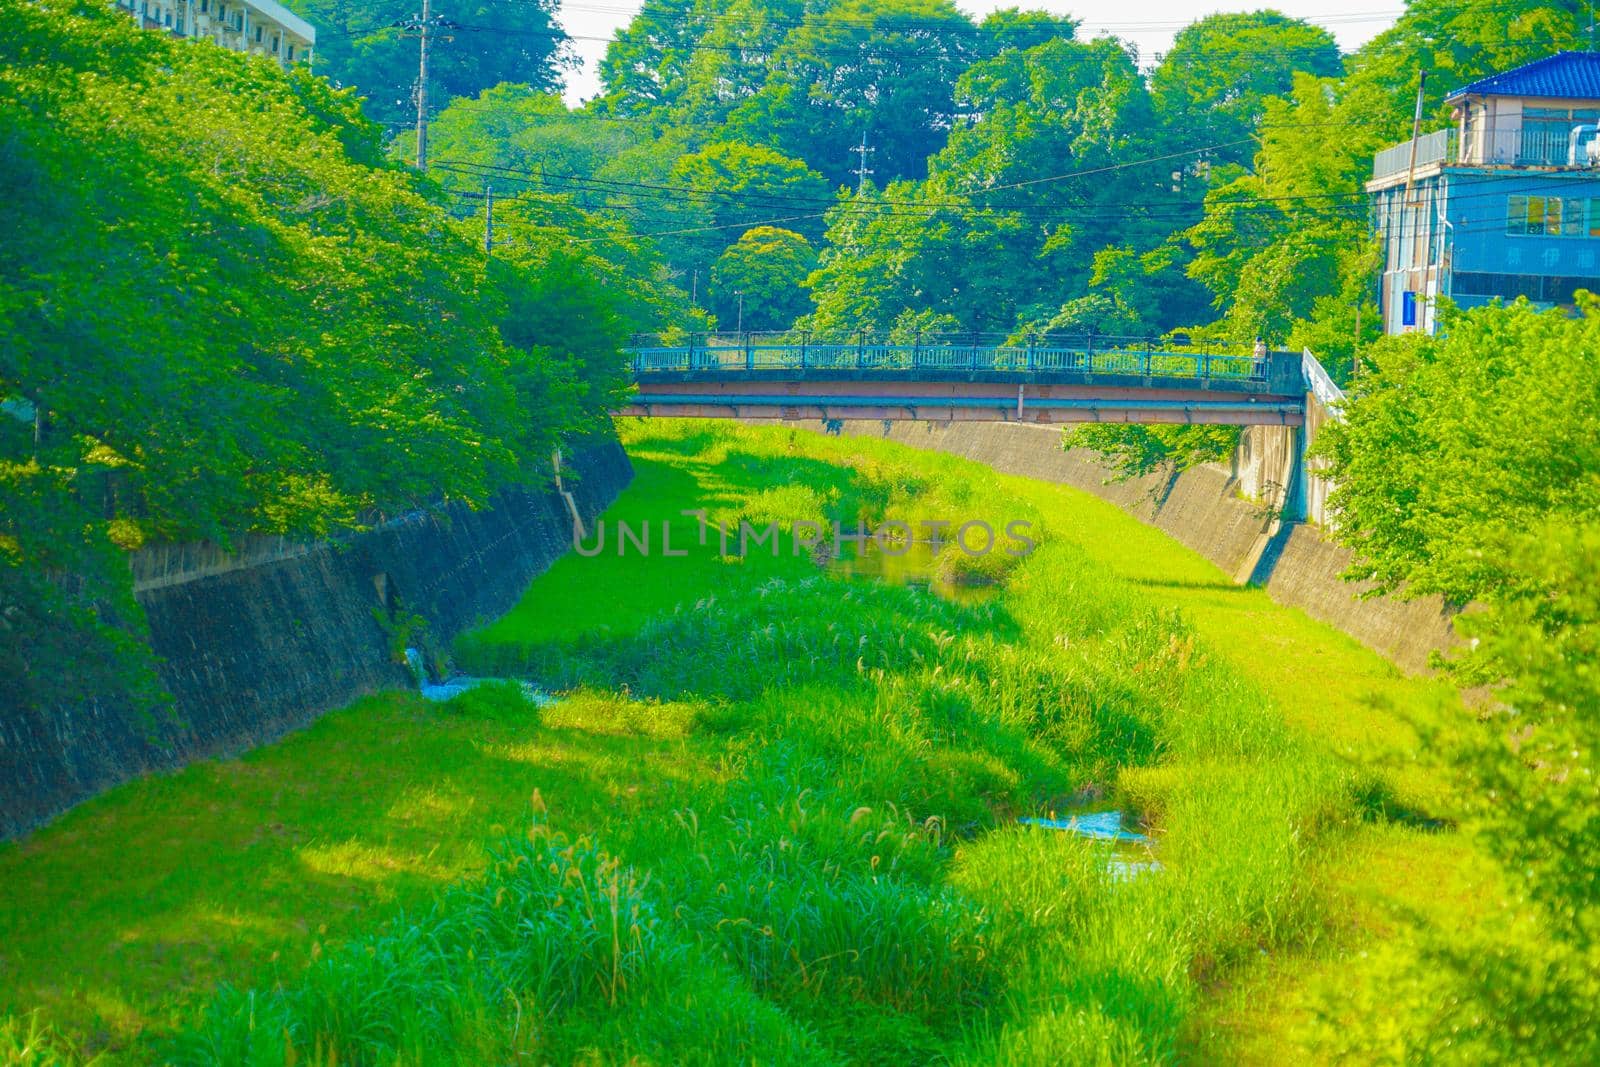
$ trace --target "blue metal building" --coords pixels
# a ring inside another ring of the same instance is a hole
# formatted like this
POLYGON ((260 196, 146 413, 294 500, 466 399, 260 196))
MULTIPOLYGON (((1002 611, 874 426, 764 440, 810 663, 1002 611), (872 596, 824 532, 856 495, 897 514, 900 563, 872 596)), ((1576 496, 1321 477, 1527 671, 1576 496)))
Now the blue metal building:
POLYGON ((1386 258, 1380 300, 1385 332, 1434 331, 1436 299, 1443 295, 1464 308, 1524 296, 1543 306, 1571 305, 1575 290, 1600 291, 1600 52, 1564 52, 1473 83, 1448 95, 1455 125, 1389 148, 1375 156, 1373 180, 1367 184, 1386 258))

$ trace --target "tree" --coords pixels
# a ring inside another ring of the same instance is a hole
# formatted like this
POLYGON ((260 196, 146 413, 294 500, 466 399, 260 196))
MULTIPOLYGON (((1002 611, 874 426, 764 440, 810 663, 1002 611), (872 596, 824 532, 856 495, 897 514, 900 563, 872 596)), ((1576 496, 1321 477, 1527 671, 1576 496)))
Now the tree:
MULTIPOLYGON (((759 93, 768 80, 774 55, 787 37, 804 19, 808 10, 804 0, 729 0, 724 15, 709 21, 694 47, 685 76, 684 88, 673 111, 672 121, 713 132, 721 129, 733 111, 759 93)), ((755 143, 777 144, 760 138, 755 143)))
POLYGON ((891 183, 883 193, 857 197, 831 212, 829 238, 815 288, 817 328, 881 330, 905 309, 954 315, 967 329, 1006 330, 1043 318, 1087 289, 1094 252, 1118 236, 1148 238, 1137 216, 1151 208, 1160 168, 1120 165, 1130 153, 1147 151, 1137 132, 1150 118, 1143 84, 1130 56, 1112 40, 1085 44, 1048 34, 1043 44, 1007 50, 968 69, 956 89, 961 103, 976 118, 955 128, 946 146, 928 161, 929 177, 924 183, 891 183))
POLYGON ((684 235, 673 244, 679 258, 706 265, 715 260, 744 229, 777 218, 786 228, 815 239, 823 233, 822 217, 834 202, 825 179, 804 163, 768 148, 733 142, 718 142, 678 159, 672 167, 667 195, 678 201, 703 205, 707 226, 703 232, 684 235))
POLYGON ((850 183, 856 159, 851 151, 865 136, 874 151, 871 164, 881 182, 922 176, 926 158, 942 145, 955 116, 954 86, 972 58, 977 39, 975 26, 948 0, 843 0, 805 16, 772 53, 764 85, 729 114, 726 128, 736 139, 769 146, 811 164, 834 186, 850 183))
POLYGON ((666 112, 680 104, 688 87, 689 72, 703 37, 729 9, 726 0, 647 0, 635 17, 610 42, 598 69, 605 91, 599 103, 601 112, 609 115, 647 117, 664 122, 666 112))
POLYGON ((748 230, 720 256, 711 270, 711 294, 719 325, 725 329, 741 324, 745 330, 783 330, 810 308, 807 280, 817 264, 816 252, 804 236, 789 230, 762 226, 748 230))
POLYGON ((1344 537, 1360 552, 1356 573, 1388 590, 1403 585, 1420 593, 1438 593, 1460 604, 1497 593, 1506 579, 1502 564, 1484 551, 1487 545, 1565 517, 1576 521, 1600 514, 1600 387, 1600 314, 1593 298, 1584 297, 1581 318, 1538 312, 1525 303, 1447 316, 1439 337, 1384 338, 1370 352, 1371 371, 1356 381, 1345 422, 1328 435, 1336 489, 1330 500, 1344 537))
MULTIPOLYGON (((465 192, 481 192, 485 182, 493 182, 505 193, 529 188, 544 192, 569 192, 585 188, 579 180, 592 177, 617 154, 637 143, 635 134, 628 124, 609 121, 588 111, 568 109, 559 96, 522 84, 504 83, 485 90, 473 98, 456 98, 440 111, 429 127, 431 171, 446 187, 465 192)), ((408 130, 395 139, 393 155, 403 161, 414 157, 415 134, 408 130)))
MULTIPOLYGON (((1538 312, 1525 303, 1444 314, 1439 337, 1386 338, 1372 350, 1371 370, 1353 383, 1344 421, 1325 427, 1338 537, 1357 554, 1352 574, 1408 595, 1435 593, 1474 607, 1457 624, 1472 641, 1452 661, 1457 680, 1494 691, 1477 716, 1436 743, 1473 777, 1476 788, 1468 797, 1471 828, 1512 877, 1510 907, 1524 920, 1516 938, 1450 940, 1425 946, 1426 967, 1456 983, 1448 1004, 1452 1034, 1476 1034, 1467 1054, 1481 1061, 1589 1062, 1596 1056, 1595 1005, 1600 986, 1600 898, 1594 888, 1600 862, 1600 672, 1600 422, 1600 299, 1584 294, 1577 319, 1556 311, 1538 312)), ((1431 1058, 1435 1050, 1424 1045, 1407 1058, 1431 1058)))
POLYGON ((1168 133, 1167 142, 1182 149, 1218 145, 1206 158, 1212 163, 1245 163, 1252 157, 1254 145, 1250 139, 1262 121, 1266 99, 1290 92, 1294 73, 1333 78, 1341 72, 1340 53, 1330 32, 1270 10, 1248 13, 1218 13, 1200 19, 1179 32, 1149 80, 1153 103, 1168 133))
MULTIPOLYGON (((507 81, 544 92, 559 92, 565 71, 573 65, 565 33, 557 18, 558 0, 432 0, 431 13, 453 25, 433 35, 429 63, 429 99, 444 102, 454 97, 469 97, 507 81)), ((369 116, 398 128, 414 120, 419 42, 396 25, 421 10, 413 0, 287 0, 287 5, 318 28, 315 68, 341 86, 356 88, 365 99, 369 116)))
POLYGON ((1007 329, 1014 320, 1017 309, 1009 294, 1015 284, 1010 268, 1021 222, 1011 215, 978 207, 966 198, 945 194, 941 184, 901 182, 842 201, 828 213, 827 241, 811 283, 817 309, 807 325, 830 336, 852 336, 861 331, 881 336, 905 313, 927 313, 950 318, 969 329, 1007 329))
POLYGON ((979 27, 983 42, 982 55, 991 56, 1009 50, 1025 50, 1056 40, 1071 40, 1076 38, 1080 21, 1069 16, 1060 16, 1045 11, 1002 8, 989 13, 979 27))
POLYGON ((154 680, 124 552, 150 538, 231 540, 250 531, 319 537, 446 498, 478 503, 503 484, 542 482, 550 449, 566 434, 601 428, 623 379, 614 329, 572 338, 565 352, 512 328, 565 300, 568 322, 609 322, 630 292, 601 285, 593 262, 567 271, 559 294, 484 258, 477 228, 456 222, 417 174, 383 160, 377 128, 361 115, 356 98, 306 71, 142 31, 111 9, 46 0, 17 9, 0 44, 0 192, 11 207, 0 228, 0 627, 8 631, 0 668, 29 681, 6 695, 34 710, 100 698, 154 705, 154 680))

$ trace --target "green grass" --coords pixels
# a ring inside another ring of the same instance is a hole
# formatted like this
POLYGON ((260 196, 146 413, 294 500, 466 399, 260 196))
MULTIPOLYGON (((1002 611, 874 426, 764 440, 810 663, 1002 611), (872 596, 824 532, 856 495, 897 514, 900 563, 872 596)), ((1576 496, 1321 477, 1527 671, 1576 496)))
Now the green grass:
POLYGON ((1356 643, 1227 579, 1194 554, 1097 499, 881 442, 710 423, 625 425, 638 476, 607 520, 674 520, 688 556, 563 558, 504 619, 457 642, 465 668, 524 675, 572 694, 541 713, 505 690, 474 693, 443 709, 398 694, 365 701, 241 760, 205 764, 115 790, 0 855, 0 1041, 184 1062, 342 1063, 560 1061, 1116 1063, 1327 1050, 1328 989, 1393 973, 1352 963, 1348 947, 1467 913, 1450 903, 1421 915, 1400 905, 1471 865, 1455 839, 1404 825, 1450 813, 1451 782, 1425 759, 1423 738, 1453 697, 1439 685, 1402 677, 1356 643), (689 540, 695 507, 723 520, 1028 519, 1042 535, 1038 552, 984 576, 1005 581, 994 600, 952 603, 922 588, 839 580, 793 554, 733 560, 689 540), (1016 815, 1056 813, 1090 797, 1147 819, 1163 869, 1121 881, 1111 875, 1108 847, 1016 825, 1016 815), (1394 863, 1411 842, 1423 859, 1412 871, 1394 863))

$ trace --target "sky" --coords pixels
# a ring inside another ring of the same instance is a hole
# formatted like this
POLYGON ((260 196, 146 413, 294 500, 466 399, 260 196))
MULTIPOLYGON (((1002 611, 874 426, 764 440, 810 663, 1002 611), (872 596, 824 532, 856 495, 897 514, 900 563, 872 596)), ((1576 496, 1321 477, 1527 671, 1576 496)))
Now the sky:
MULTIPOLYGON (((978 18, 1000 7, 1018 7, 1074 15, 1082 21, 1081 34, 1087 38, 1109 33, 1134 43, 1145 61, 1167 49, 1178 29, 1214 11, 1247 11, 1269 8, 1322 25, 1335 35, 1343 51, 1352 51, 1393 23, 1402 11, 1400 4, 1373 0, 1274 0, 1206 8, 1183 0, 1074 0, 957 0, 957 6, 978 18)), ((609 39, 632 18, 641 0, 562 0, 560 19, 583 66, 569 75, 565 96, 569 105, 575 105, 599 92, 597 66, 609 39)))

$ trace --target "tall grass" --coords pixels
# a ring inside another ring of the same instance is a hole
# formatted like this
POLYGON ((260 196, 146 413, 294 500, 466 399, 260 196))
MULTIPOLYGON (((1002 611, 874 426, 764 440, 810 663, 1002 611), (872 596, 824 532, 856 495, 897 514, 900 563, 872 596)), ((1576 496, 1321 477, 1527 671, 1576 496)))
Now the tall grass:
MULTIPOLYGON (((622 1056, 611 1021, 669 997, 658 983, 698 959, 786 1023, 722 1046, 730 1059, 778 1058, 783 1050, 873 1063, 952 1058, 986 1063, 1170 1061, 1203 982, 1259 948, 1304 938, 1316 924, 1298 891, 1308 848, 1353 810, 1346 778, 1288 730, 1265 696, 1210 654, 1178 614, 1110 575, 1067 542, 1053 541, 1007 569, 1004 597, 980 606, 949 603, 919 588, 849 585, 813 573, 746 574, 646 616, 635 627, 536 641, 464 642, 460 650, 473 670, 527 674, 552 687, 623 690, 636 702, 678 701, 703 708, 696 736, 725 746, 731 773, 686 794, 674 810, 609 830, 608 841, 629 867, 586 844, 518 843, 498 855, 487 879, 449 892, 425 918, 340 949, 279 994, 224 994, 183 1048, 191 1061, 248 1050, 266 1025, 277 1044, 350 1062, 420 1062, 445 1045, 508 1052, 525 1041, 544 1058, 590 1034, 602 1059, 622 1056), (1110 876, 1106 847, 1014 825, 1016 815, 1055 809, 1079 792, 1111 789, 1157 830, 1163 869, 1123 881, 1110 876)), ((879 463, 857 472, 856 486, 754 492, 735 512, 772 520, 785 505, 818 511, 843 498, 888 507, 999 509, 980 487, 879 463)), ((759 437, 731 430, 711 438, 758 476, 759 437)), ((715 1023, 691 1013, 681 1023, 716 1048, 715 1023)))
MULTIPOLYGON (((453 1063, 510 1061, 1123 1063, 1175 1061, 1205 987, 1259 952, 1314 940, 1323 925, 1304 872, 1328 835, 1359 816, 1354 774, 1288 725, 1272 699, 1198 637, 1184 616, 1057 535, 1003 570, 1002 596, 984 604, 951 603, 924 589, 837 581, 800 559, 760 566, 656 560, 564 561, 509 619, 458 644, 457 655, 472 672, 521 675, 572 693, 588 722, 655 722, 716 771, 663 789, 659 803, 566 840, 536 813, 531 830, 495 845, 487 871, 362 937, 320 947, 310 966, 287 968, 250 988, 222 988, 158 1054, 180 1063, 453 1063), (1155 837, 1160 869, 1118 878, 1108 846, 1017 824, 1018 815, 1061 813, 1087 797, 1122 807, 1155 837), (547 589, 605 599, 619 610, 566 631, 548 624, 547 589)), ((1047 509, 1008 497, 958 465, 774 431, 655 424, 629 442, 636 453, 697 473, 726 513, 778 518, 784 508, 993 520, 1031 515, 1040 531, 1065 528, 1047 509)), ((708 502, 664 478, 648 505, 668 514, 708 502)))

